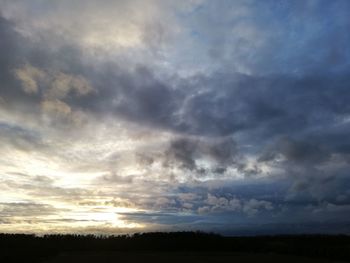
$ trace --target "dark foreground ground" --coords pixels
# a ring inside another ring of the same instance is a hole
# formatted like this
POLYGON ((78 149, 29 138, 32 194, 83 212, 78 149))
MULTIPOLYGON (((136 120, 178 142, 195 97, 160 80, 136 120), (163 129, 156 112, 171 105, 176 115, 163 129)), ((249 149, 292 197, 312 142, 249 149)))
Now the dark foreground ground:
POLYGON ((72 262, 77 263, 82 262, 86 263, 95 262, 150 262, 154 263, 163 262, 169 263, 224 262, 272 262, 296 262, 300 263, 307 262, 350 262, 350 236, 341 235, 337 236, 317 235, 240 237, 226 237, 198 232, 177 232, 175 233, 151 233, 117 236, 48 235, 40 237, 32 235, 18 235, 0 234, 0 262, 23 262, 27 263, 32 262, 55 263, 61 262, 68 263, 72 262))
POLYGON ((98 263, 102 262, 109 263, 123 262, 138 263, 142 262, 161 263, 230 263, 228 262, 241 263, 265 262, 274 263, 316 263, 343 262, 335 260, 316 258, 311 258, 299 256, 272 254, 257 254, 226 252, 107 252, 103 253, 73 253, 63 254, 49 260, 45 261, 45 263, 75 263, 79 262, 90 263, 98 263))

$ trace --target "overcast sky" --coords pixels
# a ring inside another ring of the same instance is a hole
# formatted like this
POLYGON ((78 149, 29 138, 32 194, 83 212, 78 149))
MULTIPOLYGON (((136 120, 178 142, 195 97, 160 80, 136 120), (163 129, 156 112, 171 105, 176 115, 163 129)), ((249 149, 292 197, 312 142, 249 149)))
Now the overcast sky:
POLYGON ((185 0, 180 1, 156 0, 0 0, 0 232, 19 232, 125 233, 161 230, 202 230, 231 234, 323 232, 330 233, 350 233, 350 1, 346 0, 237 0, 233 1, 185 0))

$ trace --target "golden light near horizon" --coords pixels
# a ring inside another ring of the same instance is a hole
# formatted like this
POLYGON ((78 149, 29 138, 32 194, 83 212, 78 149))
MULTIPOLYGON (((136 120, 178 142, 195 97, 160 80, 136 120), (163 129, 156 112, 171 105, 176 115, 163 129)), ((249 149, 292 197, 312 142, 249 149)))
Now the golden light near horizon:
MULTIPOLYGON (((23 233, 43 233, 41 234, 55 233, 78 232, 95 231, 107 234, 120 234, 126 231, 140 231, 148 226, 142 223, 129 221, 120 216, 120 213, 125 214, 129 213, 142 212, 142 210, 124 207, 104 206, 80 206, 59 202, 47 201, 47 204, 55 205, 55 213, 45 215, 45 206, 43 212, 33 211, 33 216, 26 216, 22 214, 17 214, 17 216, 11 216, 11 219, 7 217, 3 217, 3 220, 10 220, 17 225, 16 232, 23 233), (32 225, 33 220, 36 221, 36 225, 32 225)), ((9 232, 13 231, 9 225, 5 224, 0 224, 0 231, 5 232, 9 232)), ((15 204, 24 206, 28 203, 22 202, 12 203, 13 206, 15 204)), ((0 211, 4 211, 3 204, 0 208, 0 211)))
POLYGON ((118 213, 132 213, 140 210, 130 208, 122 207, 97 206, 95 207, 89 207, 89 209, 84 211, 84 210, 79 211, 79 208, 74 211, 68 213, 64 213, 63 216, 69 218, 73 220, 80 221, 80 225, 83 226, 98 225, 102 225, 107 226, 111 228, 130 229, 141 229, 145 227, 145 225, 140 223, 130 222, 122 219, 118 213))

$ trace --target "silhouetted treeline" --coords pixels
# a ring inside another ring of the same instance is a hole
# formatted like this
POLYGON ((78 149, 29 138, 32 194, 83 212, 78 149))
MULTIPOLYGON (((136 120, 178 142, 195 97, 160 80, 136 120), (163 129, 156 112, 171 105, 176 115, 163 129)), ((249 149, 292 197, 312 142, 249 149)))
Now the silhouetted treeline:
POLYGON ((215 234, 199 232, 173 232, 171 233, 143 233, 131 235, 109 236, 81 235, 49 235, 41 236, 18 234, 0 234, 0 262, 40 262, 41 259, 45 259, 63 252, 90 251, 166 251, 225 251, 255 253, 275 253, 308 256, 341 260, 350 262, 350 236, 340 235, 334 236, 324 235, 272 236, 242 237, 226 237, 215 234))

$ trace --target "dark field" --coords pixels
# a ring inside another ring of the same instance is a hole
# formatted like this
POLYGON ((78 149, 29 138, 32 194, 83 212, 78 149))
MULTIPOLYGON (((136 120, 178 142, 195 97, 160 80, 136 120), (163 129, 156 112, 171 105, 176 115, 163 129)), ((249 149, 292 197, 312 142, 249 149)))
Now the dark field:
POLYGON ((290 255, 266 254, 255 254, 226 252, 141 252, 108 252, 104 253, 100 252, 101 253, 69 253, 60 255, 50 260, 45 261, 45 263, 74 263, 78 262, 91 263, 107 262, 105 263, 124 262, 133 262, 172 263, 185 263, 189 262, 194 263, 216 263, 233 262, 242 263, 261 262, 296 263, 294 262, 303 263, 313 263, 342 262, 340 261, 310 258, 290 255))
POLYGON ((296 262, 350 262, 350 237, 342 235, 335 236, 319 235, 275 236, 235 237, 227 237, 199 232, 176 232, 172 233, 150 233, 118 236, 68 235, 48 235, 40 237, 32 235, 22 235, 0 234, 0 262, 35 262, 54 263, 61 262, 68 263, 72 262, 76 263, 81 262, 87 263, 92 262, 163 262, 170 263, 174 262, 181 263, 189 262, 193 263, 200 262, 296 262))

